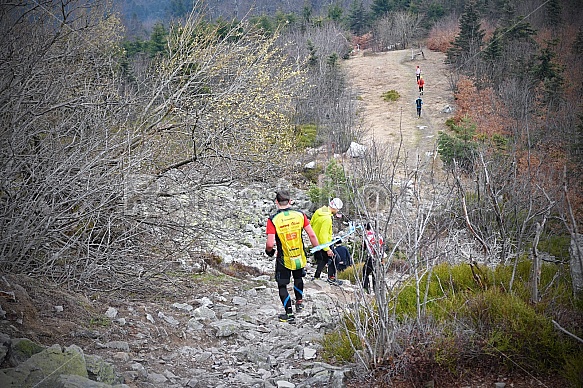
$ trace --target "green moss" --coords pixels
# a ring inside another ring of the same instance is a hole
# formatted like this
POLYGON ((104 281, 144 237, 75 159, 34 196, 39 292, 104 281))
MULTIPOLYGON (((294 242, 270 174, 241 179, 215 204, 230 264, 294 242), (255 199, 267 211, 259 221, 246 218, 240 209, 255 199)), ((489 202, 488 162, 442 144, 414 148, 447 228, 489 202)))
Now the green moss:
POLYGON ((26 338, 19 339, 13 340, 12 345, 12 351, 19 354, 18 358, 21 360, 29 359, 31 356, 44 350, 44 347, 37 344, 26 338))
POLYGON ((111 321, 109 318, 103 317, 95 317, 90 319, 89 324, 90 327, 107 327, 111 325, 111 321))

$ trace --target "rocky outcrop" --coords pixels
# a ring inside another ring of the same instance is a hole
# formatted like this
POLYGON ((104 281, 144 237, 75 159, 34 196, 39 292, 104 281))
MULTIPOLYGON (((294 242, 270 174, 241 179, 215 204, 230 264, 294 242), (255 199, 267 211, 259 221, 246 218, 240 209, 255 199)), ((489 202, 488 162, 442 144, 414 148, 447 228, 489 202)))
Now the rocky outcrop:
POLYGON ((105 362, 98 356, 85 355, 82 349, 74 345, 64 348, 59 345, 55 345, 48 347, 41 346, 25 338, 10 339, 6 334, 0 333, 0 365, 5 365, 10 367, 0 370, 0 387, 40 387, 63 388, 87 388, 128 387, 122 383, 123 378, 115 373, 112 365, 105 362))

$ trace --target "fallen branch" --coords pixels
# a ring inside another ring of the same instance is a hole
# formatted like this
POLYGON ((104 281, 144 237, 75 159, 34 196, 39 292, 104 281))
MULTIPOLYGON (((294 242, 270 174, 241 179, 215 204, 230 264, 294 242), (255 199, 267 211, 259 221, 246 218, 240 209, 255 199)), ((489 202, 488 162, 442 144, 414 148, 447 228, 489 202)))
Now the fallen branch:
POLYGON ((582 339, 566 330, 567 329, 562 328, 555 320, 552 320, 553 324, 560 330, 565 333, 571 336, 580 342, 582 342, 583 344, 583 339, 582 339))
POLYGON ((2 291, 0 289, 0 297, 2 297, 6 299, 10 300, 14 302, 16 302, 16 300, 15 293, 11 291, 12 292, 2 291))

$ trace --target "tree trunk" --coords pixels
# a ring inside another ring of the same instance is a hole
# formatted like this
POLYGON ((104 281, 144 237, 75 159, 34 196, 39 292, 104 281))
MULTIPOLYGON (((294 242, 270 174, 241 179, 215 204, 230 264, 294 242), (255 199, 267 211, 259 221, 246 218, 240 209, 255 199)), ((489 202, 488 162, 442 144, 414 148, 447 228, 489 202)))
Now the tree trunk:
POLYGON ((583 298, 583 234, 576 234, 572 235, 570 247, 570 269, 571 273, 574 296, 579 299, 583 298))

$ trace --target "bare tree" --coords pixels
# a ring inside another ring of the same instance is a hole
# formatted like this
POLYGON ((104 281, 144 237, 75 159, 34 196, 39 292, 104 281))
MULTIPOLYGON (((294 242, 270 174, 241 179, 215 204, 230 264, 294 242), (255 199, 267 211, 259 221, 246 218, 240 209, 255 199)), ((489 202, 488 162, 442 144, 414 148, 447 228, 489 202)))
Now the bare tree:
POLYGON ((138 284, 167 264, 194 255, 199 229, 191 220, 201 187, 229 181, 239 177, 264 177, 265 163, 286 160, 282 155, 292 149, 290 117, 294 97, 300 89, 300 72, 285 66, 285 59, 273 46, 273 42, 241 24, 223 34, 206 22, 201 14, 193 13, 186 23, 172 30, 168 54, 133 69, 134 81, 127 80, 120 47, 121 23, 97 2, 79 1, 24 3, 2 6, 0 62, 2 67, 0 98, 1 127, 0 252, 2 270, 52 277, 57 282, 87 287, 114 288, 130 283, 138 284))
POLYGON ((419 35, 422 19, 421 15, 415 15, 411 13, 403 12, 391 13, 377 21, 373 29, 377 50, 382 51, 393 49, 406 49, 412 41, 419 35))

